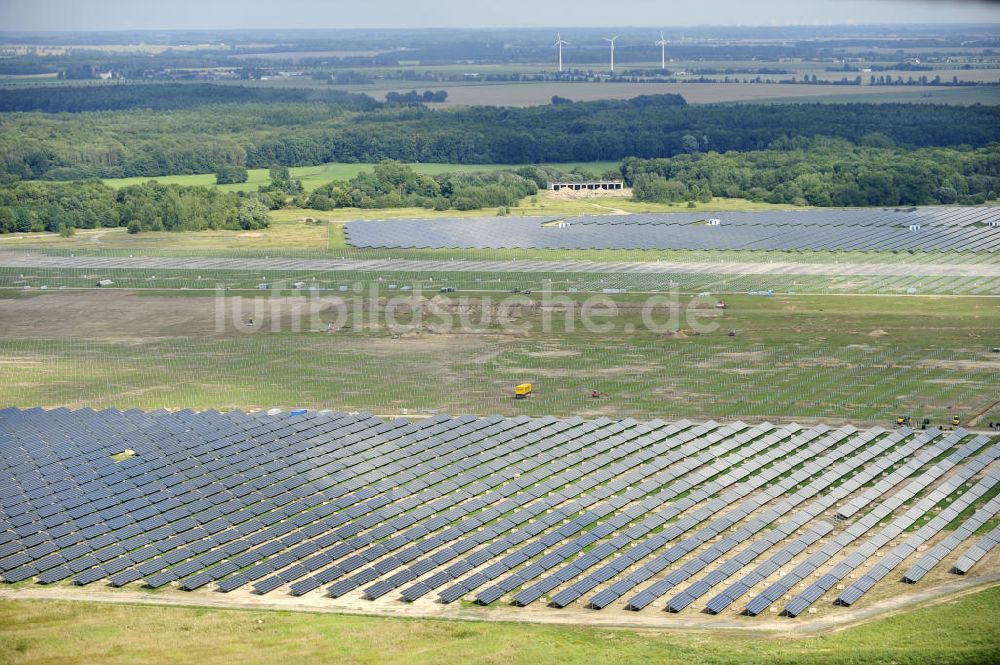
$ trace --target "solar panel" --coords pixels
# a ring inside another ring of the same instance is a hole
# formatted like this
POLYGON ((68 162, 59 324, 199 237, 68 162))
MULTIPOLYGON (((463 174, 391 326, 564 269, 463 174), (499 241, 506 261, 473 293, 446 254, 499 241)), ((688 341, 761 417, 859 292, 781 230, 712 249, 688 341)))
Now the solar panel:
MULTIPOLYGON (((689 580, 666 605, 679 612, 774 546, 782 550, 755 570, 769 575, 808 545, 822 513, 880 479, 885 459, 906 464, 947 441, 946 436, 850 428, 678 423, 542 418, 433 418, 418 423, 394 424, 365 415, 279 416, 186 412, 152 414, 107 412, 100 431, 87 411, 14 411, 0 417, 0 431, 24 433, 14 454, 0 447, 0 465, 18 469, 13 486, 0 484, 0 565, 4 579, 36 577, 43 584, 70 578, 82 585, 105 579, 118 586, 142 580, 154 587, 173 583, 187 592, 212 585, 224 592, 250 585, 257 594, 284 588, 296 596, 324 588, 335 598, 359 589, 372 601, 396 591, 410 603, 433 592, 445 603, 468 595, 487 605, 513 593, 515 604, 529 604, 549 593, 553 607, 570 605, 593 591, 588 607, 606 607, 644 582, 654 600, 689 580), (110 460, 124 435, 140 454, 128 465, 110 460), (718 563, 702 580, 691 579, 718 563)), ((933 466, 939 478, 982 446, 982 442, 933 466)), ((841 543, 830 541, 807 560, 810 566, 840 551, 841 543)), ((970 536, 977 526, 968 520, 955 535, 970 536)), ((801 564, 788 574, 788 580, 804 580, 801 564)), ((907 507, 880 503, 893 516, 907 507)), ((744 592, 720 595, 731 605, 744 592)), ((940 515, 958 515, 958 501, 940 515)))
POLYGON ((726 249, 851 251, 858 250, 891 251, 908 250, 995 251, 996 230, 976 225, 996 216, 995 208, 974 208, 972 217, 957 223, 952 214, 958 209, 927 209, 909 212, 896 210, 778 211, 725 213, 717 226, 706 226, 704 213, 680 213, 609 216, 581 216, 564 220, 566 224, 558 230, 546 225, 552 218, 542 218, 395 220, 374 225, 361 222, 347 223, 344 233, 354 247, 406 248, 481 248, 618 249, 678 249, 699 250, 726 249), (919 232, 908 230, 919 225, 919 232))

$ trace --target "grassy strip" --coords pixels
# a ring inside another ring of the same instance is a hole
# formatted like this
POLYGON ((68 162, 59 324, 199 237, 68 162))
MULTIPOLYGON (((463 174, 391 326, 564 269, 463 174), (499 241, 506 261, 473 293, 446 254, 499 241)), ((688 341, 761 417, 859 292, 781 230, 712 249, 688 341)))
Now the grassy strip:
POLYGON ((578 663, 583 662, 716 664, 737 663, 988 663, 1000 660, 1000 635, 991 622, 1000 610, 1000 589, 994 588, 950 602, 901 614, 828 635, 804 638, 751 638, 723 632, 643 632, 617 629, 501 623, 460 622, 278 612, 238 611, 197 608, 109 605, 92 603, 3 601, 0 605, 0 663, 130 663, 141 662, 204 663, 402 663, 425 662, 496 663, 578 663))
MULTIPOLYGON (((289 169, 293 178, 300 180, 307 191, 335 180, 348 180, 363 172, 371 172, 373 164, 332 162, 315 166, 293 167, 289 169)), ((165 184, 175 184, 191 186, 215 186, 215 174, 196 174, 168 176, 107 179, 103 181, 111 187, 118 188, 155 180, 165 184)), ((482 164, 458 164, 423 163, 411 165, 417 173, 429 175, 438 175, 446 173, 509 170, 517 169, 522 165, 482 164)), ((269 169, 250 169, 246 183, 218 186, 225 191, 257 191, 258 186, 269 184, 269 169)), ((619 169, 620 163, 612 161, 556 164, 552 166, 567 170, 582 168, 598 177, 607 171, 619 169)))

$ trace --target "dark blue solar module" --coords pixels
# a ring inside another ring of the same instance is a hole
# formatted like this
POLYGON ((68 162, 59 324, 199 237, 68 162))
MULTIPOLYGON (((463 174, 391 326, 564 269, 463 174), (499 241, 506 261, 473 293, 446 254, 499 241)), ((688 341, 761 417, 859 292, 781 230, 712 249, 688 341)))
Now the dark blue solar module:
MULTIPOLYGON (((954 432, 786 426, 570 418, 436 417, 417 422, 338 413, 288 415, 31 409, 0 411, 0 464, 7 472, 0 485, 0 576, 6 582, 142 584, 199 593, 245 589, 257 593, 366 598, 373 602, 500 602, 598 609, 617 604, 639 612, 651 606, 685 612, 705 597, 707 612, 743 609, 754 615, 796 590, 784 613, 796 617, 870 558, 878 563, 839 597, 841 604, 857 602, 865 592, 949 523, 1000 478, 987 473, 971 491, 962 481, 981 473, 1000 452, 986 437, 954 432), (887 554, 879 549, 946 498, 952 503, 887 554), (821 577, 810 576, 833 558, 836 565, 821 577), (116 456, 128 448, 135 454, 124 461, 116 456), (822 521, 835 511, 837 526, 822 521)), ((905 579, 916 583, 941 560, 964 573, 997 543, 993 535, 960 549, 1000 506, 993 498, 905 570, 905 579)))
POLYGON ((707 213, 690 212, 570 217, 555 225, 552 217, 448 218, 348 223, 344 230, 350 244, 356 247, 398 248, 440 248, 657 249, 712 250, 915 251, 954 251, 995 252, 1000 250, 1000 229, 988 225, 999 216, 997 207, 942 208, 907 209, 848 209, 707 213))

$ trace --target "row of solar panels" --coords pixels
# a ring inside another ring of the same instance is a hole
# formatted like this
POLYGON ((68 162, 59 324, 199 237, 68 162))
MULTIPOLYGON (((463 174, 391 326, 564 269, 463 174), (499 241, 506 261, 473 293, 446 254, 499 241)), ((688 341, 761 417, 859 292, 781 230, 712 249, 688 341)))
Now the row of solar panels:
MULTIPOLYGON (((749 546, 742 554, 758 556, 812 521, 832 506, 881 472, 891 460, 899 459, 906 455, 908 450, 925 445, 929 439, 926 434, 900 447, 896 447, 904 437, 904 433, 896 432, 877 441, 872 446, 862 447, 866 442, 864 436, 852 439, 835 449, 830 462, 841 460, 838 464, 817 477, 809 484, 795 492, 790 489, 774 497, 785 496, 784 500, 758 517, 759 528, 748 533, 734 532, 731 542, 723 541, 724 546, 717 546, 711 557, 700 557, 706 566, 753 536, 767 525, 784 518, 791 511, 809 499, 817 498, 794 514, 779 528, 749 546), (833 487, 852 467, 873 461, 860 473, 833 487)), ((635 610, 644 608, 688 578, 687 572, 699 566, 690 561, 681 575, 674 573, 648 587, 629 600, 628 607, 635 610)), ((677 612, 698 597, 689 591, 690 602, 675 601, 673 606, 677 612)), ((796 539, 788 546, 794 548, 805 544, 805 540, 796 539)), ((734 572, 751 559, 736 567, 734 572)), ((827 531, 821 522, 820 527, 827 531)), ((621 591, 630 590, 620 587, 621 591)))
POLYGON ((912 225, 931 226, 953 226, 957 227, 981 225, 988 226, 990 222, 1000 220, 1000 209, 993 207, 937 207, 933 208, 871 208, 849 209, 813 209, 797 211, 763 211, 704 213, 706 212, 648 213, 625 215, 584 215, 566 219, 570 224, 620 225, 676 225, 705 224, 710 219, 717 219, 720 225, 759 226, 858 226, 862 227, 895 226, 908 227, 912 225))
MULTIPOLYGON (((292 586, 292 593, 302 593, 304 586, 308 590, 358 568, 361 561, 355 559, 349 563, 343 562, 326 571, 322 571, 312 578, 292 586)), ((547 508, 547 499, 536 503, 530 508, 493 525, 481 536, 477 533, 476 538, 495 536, 499 533, 498 529, 501 524, 522 524, 529 515, 537 516, 547 508)), ((608 481, 608 488, 619 486, 628 480, 627 475, 612 479, 610 475, 602 478, 600 474, 604 471, 611 473, 610 469, 604 469, 588 480, 586 484, 578 483, 564 487, 558 494, 565 498, 575 496, 579 489, 592 486, 600 482, 608 481)), ((599 449, 612 447, 615 452, 607 453, 601 461, 608 461, 608 455, 615 456, 624 455, 632 449, 627 442, 619 443, 611 438, 601 442, 597 447, 599 449)), ((468 521, 456 524, 450 532, 448 539, 452 539, 468 532, 470 528, 477 527, 478 518, 468 521)), ((543 483, 543 490, 554 483, 558 477, 558 483, 577 477, 578 471, 568 468, 566 472, 543 483)), ((647 474, 662 468, 663 462, 658 460, 643 467, 647 474)), ((396 555, 405 557, 399 561, 410 561, 415 552, 411 549, 405 554, 396 555)), ((465 551, 472 547, 471 541, 465 540, 461 546, 455 545, 465 551)), ((564 512, 568 515, 574 511, 566 506, 552 512, 564 512)), ((613 463, 611 469, 620 472, 628 468, 613 463)), ((521 496, 522 502, 531 501, 533 495, 528 491, 525 496, 521 496)), ((649 454, 642 454, 631 461, 638 462, 648 458, 649 454)), ((369 580, 363 579, 353 580, 355 586, 369 580)), ((495 548, 501 543, 495 542, 490 546, 495 548)), ((331 589, 331 593, 337 595, 337 589, 331 589)), ((442 553, 438 553, 438 561, 440 562, 442 553)), ((564 461, 560 460, 557 464, 562 465, 564 461)), ((553 519, 547 516, 543 520, 553 519)), ((338 589, 344 589, 343 583, 338 589)), ((694 433, 689 433, 685 436, 690 436, 694 433)))
MULTIPOLYGON (((827 511, 842 498, 880 476, 895 486, 921 465, 912 465, 912 456, 915 451, 926 450, 935 456, 951 447, 961 436, 953 435, 937 440, 935 434, 924 434, 894 448, 898 433, 872 450, 874 457, 861 471, 839 485, 831 492, 821 495, 772 532, 724 563, 701 581, 693 584, 670 600, 666 606, 669 611, 680 611, 761 555, 781 539, 788 536, 815 517, 827 511), (905 460, 904 464, 887 475, 887 470, 905 460)), ((761 564, 738 583, 729 587, 715 597, 707 606, 707 611, 717 613, 729 606, 756 584, 761 582, 834 528, 821 521, 799 538, 761 564)), ((801 501, 786 501, 781 507, 787 512, 801 501)), ((831 474, 827 474, 821 479, 824 484, 830 482, 831 474)), ((842 464, 856 463, 852 460, 842 464)), ((638 605, 636 597, 632 602, 638 605)))
MULTIPOLYGON (((784 613, 789 616, 797 616, 826 591, 835 583, 854 570, 881 547, 900 534, 939 502, 958 490, 962 483, 970 479, 995 460, 1000 452, 1000 446, 994 446, 962 467, 952 476, 846 558, 826 577, 805 590, 785 607, 784 613)), ((884 501, 864 519, 860 520, 834 539, 833 544, 820 550, 801 563, 786 576, 757 596, 747 606, 748 613, 755 614, 761 612, 828 561, 842 549, 878 524, 879 520, 889 516, 906 498, 916 495, 916 485, 911 483, 904 491, 884 501)), ((981 444, 987 442, 986 437, 981 437, 965 445, 944 461, 933 467, 916 481, 921 489, 963 460, 981 444)), ((974 490, 958 497, 958 501, 977 498, 979 494, 974 490)), ((902 562, 902 558, 890 568, 886 563, 886 574, 902 562)))
MULTIPOLYGON (((685 220, 681 223, 666 221, 673 215, 591 217, 552 224, 549 218, 496 218, 409 220, 347 223, 344 231, 351 245, 364 248, 414 248, 493 249, 516 248, 583 249, 638 249, 828 251, 941 251, 992 252, 1000 250, 1000 227, 973 221, 963 225, 941 223, 925 224, 912 221, 910 213, 885 213, 899 217, 896 222, 864 225, 800 223, 814 214, 824 219, 830 213, 809 211, 798 213, 769 213, 770 223, 730 223, 729 219, 716 225, 685 220)), ((996 209, 975 208, 983 214, 996 215, 996 209)), ((742 213, 752 218, 765 213, 742 213)))
MULTIPOLYGON (((315 504, 318 498, 314 496, 307 502, 303 501, 291 502, 290 504, 294 508, 283 507, 281 512, 271 512, 252 522, 245 522, 246 515, 245 510, 240 517, 234 519, 241 522, 239 526, 235 531, 236 534, 247 531, 252 531, 259 528, 261 519, 266 520, 265 524, 278 521, 289 514, 294 514, 310 503, 315 504)), ((273 482, 277 474, 272 467, 276 464, 281 467, 281 462, 273 461, 267 465, 260 466, 260 460, 246 460, 247 463, 255 468, 267 473, 271 476, 270 480, 255 479, 250 486, 252 488, 254 484, 262 484, 267 485, 268 482, 273 482)), ((377 489, 372 487, 364 487, 364 481, 360 478, 353 478, 345 487, 356 489, 360 488, 358 493, 354 495, 352 499, 342 499, 347 505, 360 496, 377 493, 377 489)), ((366 450, 362 452, 372 459, 377 459, 381 463, 385 463, 392 454, 397 454, 401 457, 406 457, 406 451, 379 451, 375 453, 367 453, 366 450)), ((215 530, 215 527, 228 525, 229 521, 225 515, 219 516, 212 514, 204 513, 197 515, 202 518, 210 518, 213 520, 209 528, 215 530)), ((167 531, 171 530, 175 532, 182 532, 191 526, 188 520, 182 520, 179 522, 172 522, 164 527, 167 531)), ((318 480, 313 482, 307 493, 313 494, 317 487, 329 486, 333 483, 324 478, 322 483, 318 480)), ((198 501, 203 501, 203 499, 199 499, 192 503, 188 503, 184 509, 178 506, 169 506, 173 510, 188 510, 192 508, 199 511, 203 506, 198 506, 198 501)), ((251 512, 255 513, 263 508, 282 507, 273 501, 269 501, 263 504, 255 504, 255 508, 251 512)), ((359 460, 357 455, 344 458, 343 463, 349 464, 353 462, 357 467, 364 460, 359 460)), ((293 474, 295 470, 295 465, 286 469, 282 467, 281 474, 293 474)), ((251 501, 255 501, 261 497, 251 494, 246 494, 239 498, 247 497, 251 501)), ((242 479, 238 476, 231 476, 225 480, 227 483, 234 478, 238 481, 242 479)), ((308 464, 303 470, 308 471, 316 472, 316 467, 310 468, 308 464)), ((190 501, 191 497, 190 492, 186 492, 182 497, 190 501)), ((291 500, 292 496, 285 496, 283 503, 288 504, 291 500)), ((227 462, 235 462, 234 458, 230 455, 226 455, 227 462)), ((179 515, 176 512, 172 515, 168 512, 167 517, 175 518, 179 515)), ((283 489, 289 489, 288 484, 291 481, 284 481, 284 485, 283 489)), ((261 539, 265 540, 271 535, 275 535, 265 533, 261 539)), ((230 530, 223 533, 227 535, 234 535, 234 531, 230 530)), ((340 433, 351 432, 350 428, 344 428, 340 433)), ((432 491, 443 493, 444 488, 438 488, 432 491)), ((172 535, 169 533, 164 533, 161 531, 157 536, 172 535)), ((143 554, 150 554, 149 550, 139 550, 143 554)), ((241 467, 230 465, 230 469, 238 469, 241 467)), ((286 456, 290 451, 286 450, 282 453, 286 456)), ((340 507, 334 504, 330 510, 340 507)), ((180 485, 180 489, 187 489, 184 485, 180 485)), ((187 534, 186 537, 190 539, 193 534, 187 534)), ((380 423, 380 421, 371 420, 372 423, 380 423)), ((442 437, 446 442, 449 437, 442 437)), ((432 456, 435 453, 424 453, 432 456)), ((221 496, 225 498, 226 494, 224 492, 221 496)), ((234 514, 240 516, 240 511, 234 514)), ((182 550, 182 555, 188 552, 182 550)), ((364 446, 365 450, 371 446, 364 446)), ((141 543, 141 539, 134 542, 141 543)), ((144 522, 150 522, 150 520, 144 520, 144 522)), ((228 508, 233 508, 232 504, 228 508)), ((322 470, 323 466, 318 469, 322 470)), ((259 533, 257 537, 261 537, 259 533)), ((236 462, 237 465, 241 462, 236 462)))
MULTIPOLYGON (((499 279, 501 274, 513 271, 527 273, 562 273, 575 280, 586 280, 588 274, 598 288, 601 281, 614 280, 613 275, 672 275, 674 279, 684 275, 702 274, 719 275, 822 275, 882 277, 889 279, 904 279, 908 277, 939 278, 953 282, 962 277, 976 283, 1000 275, 995 265, 986 262, 983 256, 978 263, 950 264, 922 263, 919 268, 909 263, 881 262, 824 264, 820 263, 802 263, 777 269, 770 264, 730 263, 721 264, 717 261, 671 263, 651 262, 642 263, 552 260, 411 260, 394 258, 347 260, 319 260, 284 258, 230 258, 75 256, 48 255, 34 252, 5 256, 5 266, 34 268, 45 267, 84 270, 148 270, 154 268, 174 270, 221 270, 288 271, 320 273, 389 271, 397 274, 435 272, 491 273, 476 279, 499 279)), ((420 282, 419 275, 412 278, 420 282)))
MULTIPOLYGON (((646 582, 653 582, 628 598, 628 608, 642 609, 730 554, 730 558, 666 602, 667 610, 681 611, 761 557, 769 558, 709 602, 707 611, 721 611, 776 573, 782 577, 747 603, 750 614, 760 612, 916 496, 925 496, 831 572, 836 583, 938 503, 958 493, 956 501, 918 532, 925 541, 943 528, 942 522, 980 498, 999 479, 994 472, 961 494, 961 486, 998 458, 986 437, 954 433, 787 427, 569 419, 435 418, 418 423, 336 413, 275 417, 243 414, 41 410, 0 410, 0 573, 7 582, 34 578, 45 584, 71 578, 81 585, 107 578, 115 586, 142 580, 154 587, 172 583, 190 591, 214 583, 223 592, 252 584, 254 592, 308 593, 323 586, 333 598, 360 589, 372 600, 396 591, 411 602, 436 591, 442 603, 472 595, 485 605, 509 595, 513 603, 527 605, 547 595, 553 606, 568 606, 596 589, 587 606, 604 608, 646 582), (842 520, 865 513, 826 544, 821 541, 840 528, 817 519, 835 507, 842 520), (788 574, 780 569, 817 542, 822 548, 788 574)), ((986 505, 932 552, 939 562, 989 520, 995 501, 986 505)), ((974 545, 954 567, 964 573, 997 543, 988 536, 974 545)), ((831 588, 827 576, 785 610, 792 616, 831 588)))

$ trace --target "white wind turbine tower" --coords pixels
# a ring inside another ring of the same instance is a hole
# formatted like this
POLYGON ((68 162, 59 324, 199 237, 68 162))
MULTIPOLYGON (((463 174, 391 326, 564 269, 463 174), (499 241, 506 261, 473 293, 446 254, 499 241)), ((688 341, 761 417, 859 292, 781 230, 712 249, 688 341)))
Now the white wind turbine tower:
POLYGON ((563 46, 569 45, 569 43, 561 39, 561 34, 557 33, 557 42, 553 45, 558 48, 559 54, 559 72, 562 73, 563 71, 563 51, 562 53, 563 46))
POLYGON ((660 40, 655 43, 661 47, 661 69, 666 71, 665 60, 665 48, 670 42, 664 38, 663 32, 661 30, 660 35, 660 40))
POLYGON ((619 34, 611 38, 604 38, 604 41, 610 42, 611 54, 611 72, 614 72, 614 63, 615 43, 619 36, 619 34))

